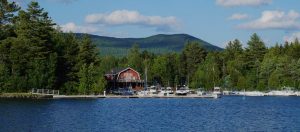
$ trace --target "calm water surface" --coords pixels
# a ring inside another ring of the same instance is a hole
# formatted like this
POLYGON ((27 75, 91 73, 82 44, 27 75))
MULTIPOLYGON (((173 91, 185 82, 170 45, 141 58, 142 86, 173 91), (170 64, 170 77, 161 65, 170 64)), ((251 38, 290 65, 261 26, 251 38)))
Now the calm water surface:
POLYGON ((108 99, 74 100, 0 100, 0 132, 13 131, 39 131, 43 132, 54 131, 133 131, 286 131, 300 131, 300 97, 246 97, 244 100, 243 97, 232 97, 228 96, 220 99, 127 99, 108 99))

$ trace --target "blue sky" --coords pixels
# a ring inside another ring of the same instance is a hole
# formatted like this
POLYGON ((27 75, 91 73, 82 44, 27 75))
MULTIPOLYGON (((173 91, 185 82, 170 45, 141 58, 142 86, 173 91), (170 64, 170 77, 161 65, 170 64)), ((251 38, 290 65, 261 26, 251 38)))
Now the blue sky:
MULTIPOLYGON (((146 37, 157 34, 168 34, 185 33, 202 39, 220 47, 225 47, 227 42, 236 38, 242 41, 245 46, 251 34, 258 33, 265 42, 267 46, 273 46, 276 42, 281 43, 285 41, 291 41, 295 38, 300 36, 300 0, 37 0, 40 4, 49 14, 56 23, 61 26, 63 31, 83 32, 88 33, 106 36, 119 37, 146 37)), ((24 0, 13 0, 24 6, 28 1, 24 0)))

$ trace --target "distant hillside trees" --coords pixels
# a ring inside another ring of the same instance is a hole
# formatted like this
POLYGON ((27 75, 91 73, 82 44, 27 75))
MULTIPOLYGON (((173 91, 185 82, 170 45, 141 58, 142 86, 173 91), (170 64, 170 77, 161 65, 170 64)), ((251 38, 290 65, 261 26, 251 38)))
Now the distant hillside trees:
MULTIPOLYGON (((218 52, 209 52, 200 47, 199 44, 193 42, 187 43, 183 51, 179 55, 178 53, 157 55, 147 58, 147 62, 151 62, 148 66, 148 79, 149 83, 154 84, 158 83, 164 86, 188 85, 192 88, 196 88, 203 87, 210 91, 215 86, 220 86, 224 88, 235 90, 259 90, 264 91, 274 89, 280 89, 281 87, 288 86, 299 89, 300 80, 299 64, 300 60, 299 51, 299 43, 297 39, 293 42, 287 42, 283 45, 276 45, 273 47, 267 48, 264 43, 257 34, 253 34, 247 44, 247 48, 243 48, 241 42, 237 39, 229 42, 224 51, 218 52)), ((119 58, 120 61, 125 59, 119 58)))

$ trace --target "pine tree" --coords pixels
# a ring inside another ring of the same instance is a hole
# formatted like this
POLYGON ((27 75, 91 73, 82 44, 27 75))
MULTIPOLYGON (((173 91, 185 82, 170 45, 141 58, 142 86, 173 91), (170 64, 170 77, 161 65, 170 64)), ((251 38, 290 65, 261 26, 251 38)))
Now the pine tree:
POLYGON ((14 23, 16 18, 14 14, 20 10, 20 7, 14 2, 9 2, 6 0, 0 0, 0 41, 8 37, 10 37, 15 36, 14 29, 14 23))
POLYGON ((199 64, 201 64, 204 60, 205 58, 207 53, 206 51, 203 47, 202 48, 198 42, 188 42, 184 48, 181 57, 182 55, 181 60, 183 64, 184 65, 180 67, 186 69, 181 71, 186 71, 185 77, 190 78, 192 78, 193 75, 197 69, 199 64))
POLYGON ((243 52, 243 50, 241 42, 237 39, 233 40, 235 41, 230 41, 226 47, 224 51, 225 56, 225 60, 227 61, 229 60, 233 60, 239 57, 243 52))
POLYGON ((90 64, 92 63, 97 64, 99 60, 98 61, 97 55, 98 57, 98 51, 96 47, 92 42, 90 38, 86 35, 84 35, 79 45, 78 61, 79 61, 78 63, 79 67, 80 67, 85 64, 89 65, 90 64))
POLYGON ((259 80, 259 68, 260 64, 262 61, 266 52, 267 52, 267 49, 264 43, 256 33, 254 33, 248 42, 248 46, 246 49, 244 59, 244 64, 245 70, 249 71, 247 73, 247 75, 248 85, 250 89, 254 89, 258 86, 259 80))
POLYGON ((79 80, 78 92, 81 94, 90 94, 95 88, 95 84, 99 83, 98 82, 100 71, 96 69, 100 68, 99 63, 98 52, 96 47, 92 42, 90 38, 86 35, 85 35, 82 40, 79 46, 78 60, 77 67, 80 67, 79 70, 78 74, 79 80))
POLYGON ((74 34, 70 33, 66 34, 58 33, 56 36, 56 40, 58 43, 56 46, 55 51, 56 51, 58 55, 57 59, 57 68, 56 72, 57 78, 57 83, 56 87, 60 88, 61 92, 67 93, 68 94, 72 94, 76 93, 78 85, 79 79, 78 75, 77 74, 79 71, 79 62, 78 58, 79 50, 79 41, 75 36, 74 34))

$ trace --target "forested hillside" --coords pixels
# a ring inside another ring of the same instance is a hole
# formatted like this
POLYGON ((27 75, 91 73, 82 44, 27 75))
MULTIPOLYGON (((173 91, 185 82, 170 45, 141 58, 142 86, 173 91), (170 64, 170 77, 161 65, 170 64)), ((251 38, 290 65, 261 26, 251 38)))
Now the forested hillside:
MULTIPOLYGON (((156 35, 144 38, 118 38, 101 36, 93 35, 89 35, 92 40, 97 47, 100 47, 100 52, 101 50, 102 55, 106 55, 113 54, 116 56, 126 56, 130 48, 131 48, 133 44, 137 44, 141 50, 142 51, 146 50, 152 52, 152 53, 161 54, 173 52, 177 52, 178 53, 182 51, 186 43, 191 42, 199 42, 199 45, 205 48, 206 50, 211 51, 221 51, 222 49, 207 42, 189 35, 185 34, 175 34, 171 35, 159 34, 160 35, 156 35)), ((79 37, 84 35, 84 34, 76 33, 78 34, 75 35, 79 37)))
POLYGON ((164 86, 174 86, 186 84, 191 88, 205 87, 208 91, 212 89, 214 85, 234 90, 258 90, 265 91, 271 89, 279 89, 284 86, 294 87, 299 89, 300 79, 300 44, 297 39, 293 42, 288 42, 268 48, 259 36, 255 33, 252 35, 244 48, 238 39, 228 43, 225 49, 221 51, 214 51, 208 50, 198 41, 188 41, 181 52, 172 52, 160 54, 155 54, 148 51, 142 51, 140 47, 134 44, 129 50, 128 54, 122 57, 118 57, 114 54, 98 55, 103 53, 98 51, 103 45, 97 47, 92 38, 88 35, 84 35, 78 39, 77 35, 70 33, 66 34, 55 28, 55 24, 48 15, 48 13, 35 2, 31 2, 26 10, 21 9, 17 4, 1 0, 0 30, 0 92, 27 92, 33 88, 58 89, 64 94, 97 94, 102 92, 105 88, 106 82, 103 76, 106 71, 110 71, 113 68, 130 66, 140 72, 144 78, 145 67, 148 69, 148 84, 160 84, 164 86))

